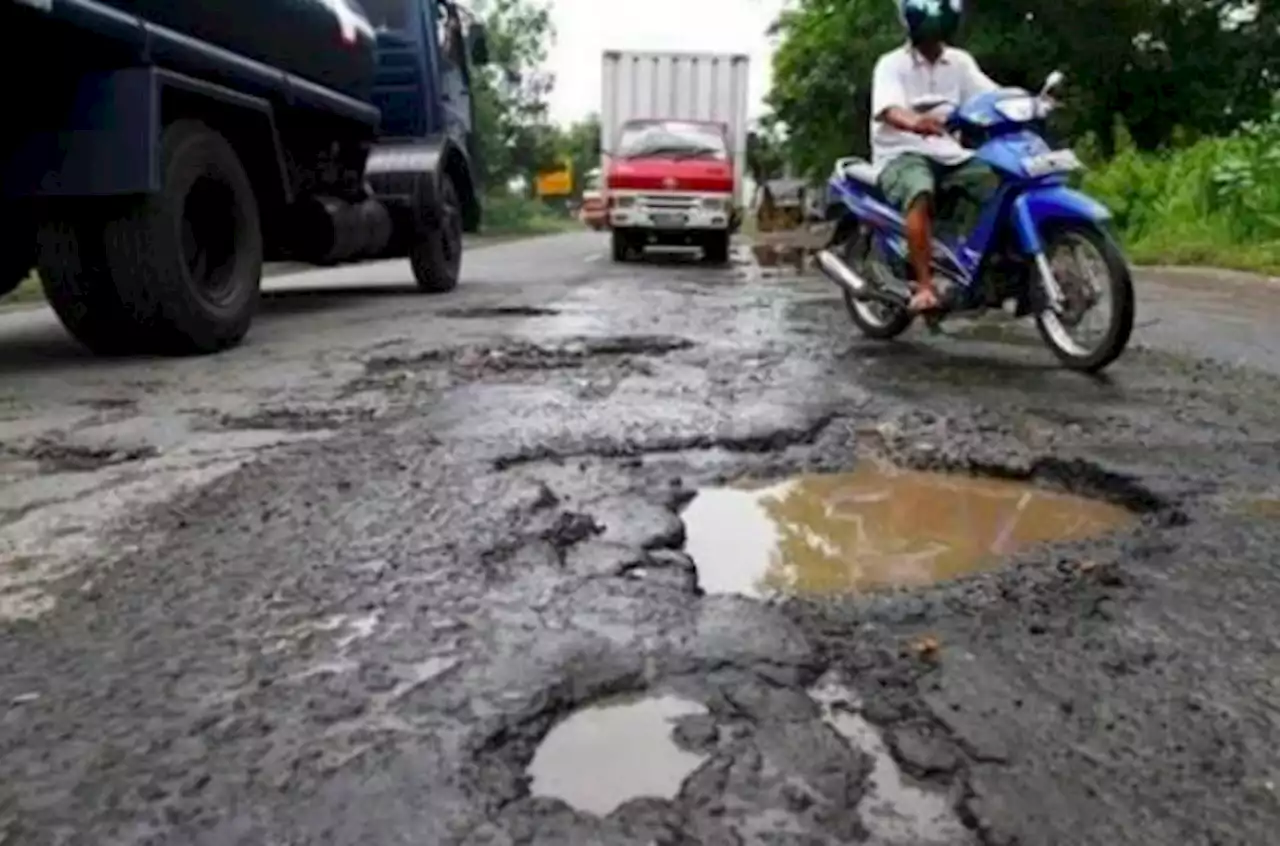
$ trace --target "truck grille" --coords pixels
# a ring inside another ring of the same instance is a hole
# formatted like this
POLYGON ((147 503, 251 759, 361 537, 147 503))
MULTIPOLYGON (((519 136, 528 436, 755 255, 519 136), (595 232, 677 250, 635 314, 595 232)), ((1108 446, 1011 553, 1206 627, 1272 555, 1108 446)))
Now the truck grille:
POLYGON ((640 195, 638 204, 651 209, 685 211, 695 208, 699 202, 698 198, 666 195, 640 195))

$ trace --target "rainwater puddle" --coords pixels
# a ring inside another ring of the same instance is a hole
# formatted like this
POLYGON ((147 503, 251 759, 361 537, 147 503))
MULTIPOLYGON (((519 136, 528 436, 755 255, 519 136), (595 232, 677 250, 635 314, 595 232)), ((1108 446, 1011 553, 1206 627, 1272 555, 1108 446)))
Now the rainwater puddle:
POLYGON ((878 730, 859 715, 835 706, 839 702, 854 699, 843 687, 831 685, 810 690, 811 697, 821 705, 825 720, 854 747, 871 756, 874 762, 867 794, 859 805, 859 812, 873 843, 889 846, 922 846, 967 844, 971 842, 971 836, 960 820, 947 794, 921 788, 907 780, 890 754, 878 730))
POLYGON ((618 699, 581 709, 552 728, 538 748, 529 769, 533 794, 561 799, 579 810, 603 816, 629 800, 644 796, 674 799, 684 779, 702 762, 704 757, 681 750, 672 739, 673 721, 682 717, 707 713, 701 704, 671 695, 628 700, 618 699))
POLYGON ((1280 498, 1274 497, 1256 497, 1243 503, 1243 510, 1251 516, 1265 518, 1280 518, 1280 498))
POLYGON ((1095 537, 1133 521, 1131 513, 1115 505, 1037 488, 1017 482, 911 471, 866 462, 852 473, 804 476, 765 487, 745 485, 701 490, 681 515, 687 531, 685 549, 697 565, 700 586, 708 593, 735 593, 753 596, 849 594, 896 586, 922 586, 997 567, 1004 556, 1037 543, 1095 537))

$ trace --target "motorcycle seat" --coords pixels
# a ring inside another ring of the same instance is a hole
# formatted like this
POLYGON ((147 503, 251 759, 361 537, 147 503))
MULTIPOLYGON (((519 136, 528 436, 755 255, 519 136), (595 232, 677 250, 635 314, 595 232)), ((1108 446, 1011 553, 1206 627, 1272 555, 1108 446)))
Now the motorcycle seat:
POLYGON ((882 168, 858 157, 851 157, 838 160, 837 167, 840 173, 846 177, 859 182, 873 189, 878 189, 878 178, 882 168))

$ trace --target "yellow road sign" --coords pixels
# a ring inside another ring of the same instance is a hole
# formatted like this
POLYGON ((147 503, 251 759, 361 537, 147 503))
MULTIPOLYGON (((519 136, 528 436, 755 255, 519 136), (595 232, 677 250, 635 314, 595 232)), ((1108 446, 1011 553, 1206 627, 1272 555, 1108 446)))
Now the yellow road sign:
POLYGON ((572 193, 572 173, 567 167, 559 170, 544 172, 538 175, 536 185, 539 197, 559 197, 566 196, 572 193))

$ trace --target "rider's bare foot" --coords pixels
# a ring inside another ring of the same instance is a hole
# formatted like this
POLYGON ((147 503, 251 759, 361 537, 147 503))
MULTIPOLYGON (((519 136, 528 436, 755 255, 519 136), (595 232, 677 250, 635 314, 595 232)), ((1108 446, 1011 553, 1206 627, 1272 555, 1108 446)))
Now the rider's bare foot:
POLYGON ((931 287, 921 287, 915 291, 908 305, 909 310, 913 313, 918 314, 937 310, 940 306, 940 301, 936 290, 931 287))

